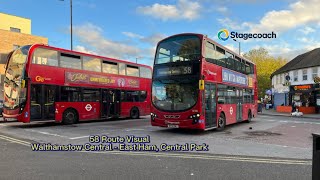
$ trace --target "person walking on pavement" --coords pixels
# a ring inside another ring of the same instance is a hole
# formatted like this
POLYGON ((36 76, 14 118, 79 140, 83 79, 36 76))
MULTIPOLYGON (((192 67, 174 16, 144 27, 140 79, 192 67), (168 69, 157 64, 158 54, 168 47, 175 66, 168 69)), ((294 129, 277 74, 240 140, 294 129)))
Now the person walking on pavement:
POLYGON ((294 100, 292 103, 292 112, 296 112, 296 104, 294 100))

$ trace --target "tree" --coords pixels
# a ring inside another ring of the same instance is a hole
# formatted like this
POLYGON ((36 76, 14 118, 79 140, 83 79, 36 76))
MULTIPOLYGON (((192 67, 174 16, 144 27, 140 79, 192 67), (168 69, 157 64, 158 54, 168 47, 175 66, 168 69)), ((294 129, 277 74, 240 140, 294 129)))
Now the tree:
POLYGON ((250 52, 244 54, 244 58, 245 57, 250 60, 256 64, 257 73, 258 89, 258 96, 260 97, 264 97, 266 90, 271 89, 271 81, 270 77, 272 73, 281 67, 285 65, 288 61, 285 59, 281 57, 276 57, 270 56, 267 50, 263 48, 258 48, 260 49, 253 49, 249 51, 250 52))

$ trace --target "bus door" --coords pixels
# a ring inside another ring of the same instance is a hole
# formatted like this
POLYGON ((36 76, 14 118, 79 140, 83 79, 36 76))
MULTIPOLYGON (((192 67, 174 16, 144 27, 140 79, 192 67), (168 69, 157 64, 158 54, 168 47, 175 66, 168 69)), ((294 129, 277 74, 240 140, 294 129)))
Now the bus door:
POLYGON ((207 83, 205 84, 204 99, 204 105, 203 105, 205 108, 205 115, 206 121, 205 119, 206 128, 216 127, 216 86, 215 84, 207 83))
POLYGON ((55 86, 46 85, 32 84, 31 87, 31 96, 30 115, 32 120, 51 120, 55 118, 55 105, 54 105, 56 98, 57 87, 55 86))
POLYGON ((236 110, 237 108, 236 113, 236 118, 237 122, 243 121, 242 120, 242 112, 243 96, 243 91, 239 89, 236 89, 236 107, 237 105, 236 110))
POLYGON ((103 89, 102 92, 102 106, 101 111, 102 117, 111 117, 118 116, 120 113, 120 92, 119 90, 103 89))

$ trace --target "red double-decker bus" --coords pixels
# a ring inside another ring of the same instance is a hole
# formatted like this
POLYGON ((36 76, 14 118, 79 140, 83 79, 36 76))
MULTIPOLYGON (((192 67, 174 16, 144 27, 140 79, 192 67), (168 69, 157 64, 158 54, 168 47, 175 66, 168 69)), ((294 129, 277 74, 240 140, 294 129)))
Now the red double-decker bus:
POLYGON ((139 116, 150 114, 150 89, 152 68, 148 66, 110 58, 93 55, 52 47, 45 45, 36 44, 21 47, 9 54, 5 72, 4 89, 4 99, 3 118, 16 118, 19 122, 24 122, 48 120, 70 124, 80 121, 102 119, 118 117, 124 117, 139 118, 139 116))
POLYGON ((151 123, 153 126, 157 126, 179 128, 200 129, 205 130, 217 128, 222 129, 227 125, 246 120, 249 121, 257 115, 257 86, 256 69, 255 65, 251 62, 203 35, 191 33, 185 33, 172 36, 162 40, 158 43, 155 58, 153 71, 152 88, 151 123))

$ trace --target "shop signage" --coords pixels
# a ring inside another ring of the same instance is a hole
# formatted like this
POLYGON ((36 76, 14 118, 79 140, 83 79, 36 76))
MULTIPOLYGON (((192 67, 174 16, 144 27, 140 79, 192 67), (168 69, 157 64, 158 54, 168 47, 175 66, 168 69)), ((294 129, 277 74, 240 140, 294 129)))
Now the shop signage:
POLYGON ((311 88, 311 85, 297 85, 299 86, 294 86, 294 90, 307 90, 311 88))

